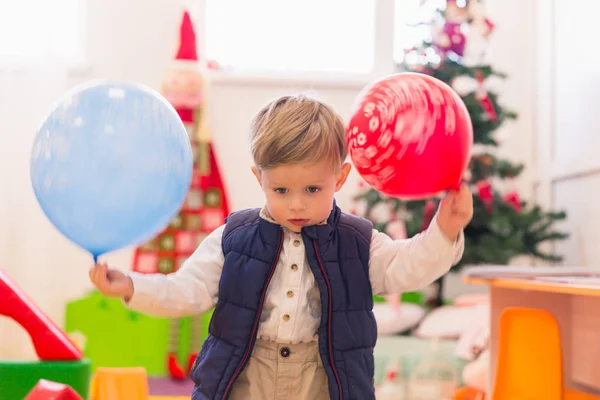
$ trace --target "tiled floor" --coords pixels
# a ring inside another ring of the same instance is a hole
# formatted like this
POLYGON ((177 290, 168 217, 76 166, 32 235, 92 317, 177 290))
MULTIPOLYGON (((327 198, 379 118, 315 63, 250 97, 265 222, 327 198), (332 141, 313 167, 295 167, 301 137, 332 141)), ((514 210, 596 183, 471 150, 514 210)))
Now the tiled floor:
POLYGON ((189 396, 185 397, 175 397, 155 396, 151 396, 150 395, 149 400, 189 400, 190 398, 189 396))

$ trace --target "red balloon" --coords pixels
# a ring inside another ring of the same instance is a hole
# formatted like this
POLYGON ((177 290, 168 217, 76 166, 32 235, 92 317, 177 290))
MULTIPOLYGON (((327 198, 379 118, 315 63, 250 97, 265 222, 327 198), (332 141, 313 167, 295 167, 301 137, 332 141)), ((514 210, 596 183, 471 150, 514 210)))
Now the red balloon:
POLYGON ((445 83, 428 75, 416 73, 399 73, 384 78, 369 86, 360 94, 347 129, 347 138, 350 156, 357 171, 370 186, 390 196, 409 199, 421 199, 433 196, 441 192, 458 187, 470 159, 473 142, 473 131, 470 116, 460 97, 445 83))

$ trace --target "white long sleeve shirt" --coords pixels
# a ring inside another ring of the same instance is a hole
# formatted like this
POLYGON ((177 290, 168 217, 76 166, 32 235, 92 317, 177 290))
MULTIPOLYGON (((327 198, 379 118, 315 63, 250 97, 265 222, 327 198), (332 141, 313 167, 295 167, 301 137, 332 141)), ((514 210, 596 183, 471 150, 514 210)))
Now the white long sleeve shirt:
MULTIPOLYGON (((297 343, 315 341, 320 320, 320 295, 308 263, 301 235, 284 228, 284 242, 277 266, 268 288, 258 331, 259 338, 280 343, 297 343)), ((168 275, 129 273, 133 281, 134 293, 126 304, 131 308, 147 314, 166 317, 176 317, 203 313, 214 307, 218 299, 218 290, 224 259, 221 244, 222 236, 225 226, 223 225, 206 237, 194 253, 177 272, 168 275)), ((427 230, 409 239, 393 240, 386 234, 373 230, 370 248, 369 277, 374 295, 384 295, 418 290, 428 285, 447 272, 462 256, 464 245, 463 233, 453 244, 443 233, 434 218, 427 230)), ((262 213, 263 218, 270 219, 262 213)))

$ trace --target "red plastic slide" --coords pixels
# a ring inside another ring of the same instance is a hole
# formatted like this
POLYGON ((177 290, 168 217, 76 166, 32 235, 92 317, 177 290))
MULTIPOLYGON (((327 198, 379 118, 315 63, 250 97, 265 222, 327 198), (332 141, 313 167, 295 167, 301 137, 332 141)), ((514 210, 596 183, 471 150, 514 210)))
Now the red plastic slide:
POLYGON ((24 400, 83 400, 79 394, 69 386, 64 384, 54 382, 41 379, 31 391, 27 395, 24 400))
POLYGON ((4 315, 15 320, 18 323, 27 331, 31 338, 38 357, 43 361, 78 360, 82 358, 82 353, 70 340, 62 330, 58 327, 14 284, 0 270, 0 315, 4 315))

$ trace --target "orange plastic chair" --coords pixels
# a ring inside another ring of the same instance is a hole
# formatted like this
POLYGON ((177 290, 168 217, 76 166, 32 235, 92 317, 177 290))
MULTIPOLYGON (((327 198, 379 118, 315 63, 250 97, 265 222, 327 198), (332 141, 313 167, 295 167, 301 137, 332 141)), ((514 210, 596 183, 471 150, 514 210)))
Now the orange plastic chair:
POLYGON ((536 309, 515 307, 505 309, 500 316, 498 349, 495 381, 492 400, 561 400, 563 383, 562 374, 562 358, 559 328, 557 321, 548 311, 536 309))
POLYGON ((463 386, 457 390, 454 396, 454 400, 485 400, 485 393, 479 390, 469 386, 463 386))
POLYGON ((564 388, 563 393, 563 399, 566 400, 599 400, 600 396, 576 391, 568 388, 564 388))
POLYGON ((149 400, 149 391, 147 375, 145 368, 141 367, 131 368, 106 368, 97 368, 91 384, 91 400, 149 400))

